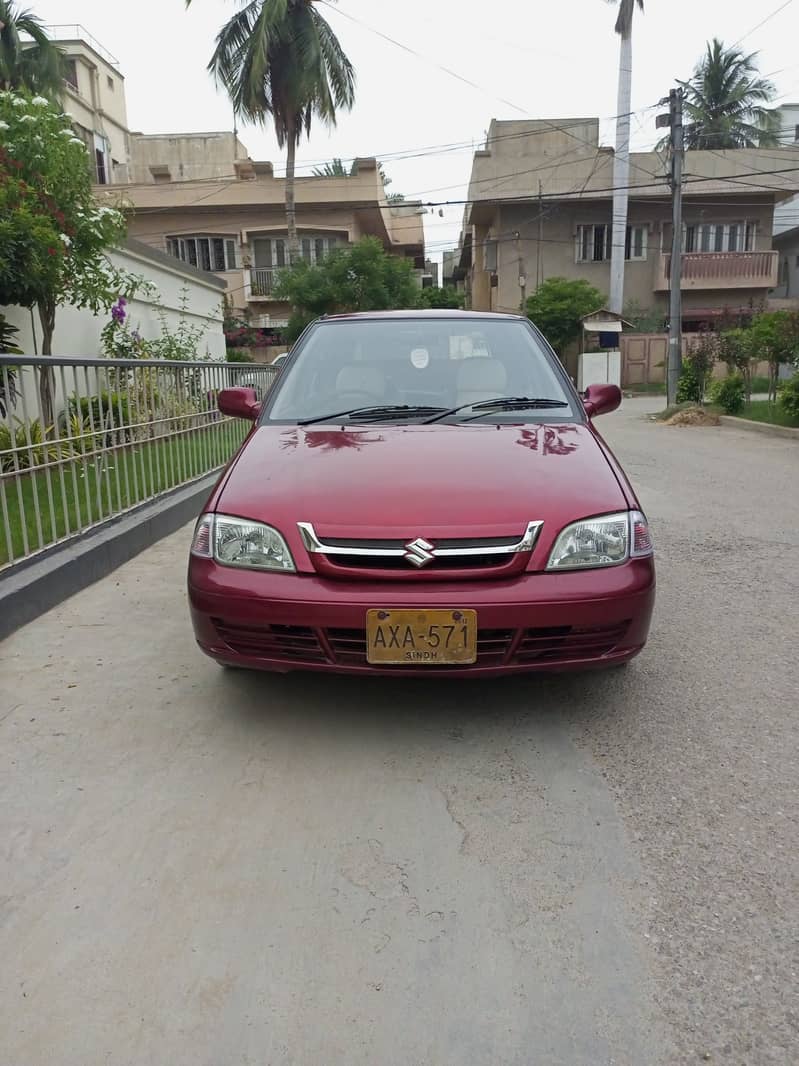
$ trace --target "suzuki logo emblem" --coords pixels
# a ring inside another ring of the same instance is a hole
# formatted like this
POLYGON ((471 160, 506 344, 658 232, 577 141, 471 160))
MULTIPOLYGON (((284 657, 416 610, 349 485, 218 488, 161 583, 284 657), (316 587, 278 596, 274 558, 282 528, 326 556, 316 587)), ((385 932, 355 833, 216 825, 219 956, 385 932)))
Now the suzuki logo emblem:
POLYGON ((434 560, 435 557, 433 553, 434 546, 422 538, 418 538, 405 545, 406 551, 404 558, 413 565, 418 568, 425 566, 434 560))

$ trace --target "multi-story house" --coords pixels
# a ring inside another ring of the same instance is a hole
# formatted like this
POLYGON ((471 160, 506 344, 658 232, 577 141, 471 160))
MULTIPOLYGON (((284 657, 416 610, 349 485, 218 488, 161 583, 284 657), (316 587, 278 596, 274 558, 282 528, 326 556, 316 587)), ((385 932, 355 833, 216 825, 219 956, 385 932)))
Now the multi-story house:
MULTIPOLYGON (((190 264, 217 275, 227 282, 227 295, 235 310, 248 313, 264 325, 279 327, 287 323, 290 308, 274 296, 277 274, 289 263, 285 210, 285 180, 274 175, 272 163, 229 159, 230 176, 200 181, 151 181, 125 186, 121 196, 134 210, 128 227, 131 236, 190 264)), ((388 252, 411 259, 420 284, 425 271, 423 209, 417 203, 388 204, 377 161, 371 157, 357 160, 356 173, 346 177, 300 177, 296 179, 296 210, 302 257, 313 264, 338 246, 352 243, 367 235, 378 237, 388 252)))
MULTIPOLYGON (((612 227, 613 151, 600 146, 598 118, 550 121, 492 121, 484 150, 475 152, 456 276, 465 277, 474 309, 516 311, 540 281, 553 276, 583 279, 604 293, 609 291, 612 227)), ((775 204, 799 191, 799 159, 794 148, 686 153, 682 279, 684 328, 698 329, 728 312, 743 315, 764 304, 777 279, 778 261, 771 242, 775 204)), ((625 304, 667 315, 671 237, 671 201, 664 160, 658 152, 631 154, 628 224, 625 241, 625 304)))
POLYGON ((65 57, 65 71, 64 88, 61 102, 65 112, 72 118, 75 129, 86 145, 92 164, 94 179, 97 184, 105 185, 128 181, 130 146, 126 107, 124 78, 119 69, 118 60, 80 25, 61 25, 47 27, 48 33, 65 57))

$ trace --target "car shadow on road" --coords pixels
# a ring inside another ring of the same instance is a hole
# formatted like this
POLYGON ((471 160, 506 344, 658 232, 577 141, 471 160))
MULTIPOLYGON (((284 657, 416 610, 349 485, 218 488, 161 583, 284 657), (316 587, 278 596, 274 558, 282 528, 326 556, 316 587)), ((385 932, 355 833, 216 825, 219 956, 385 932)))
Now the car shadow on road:
POLYGON ((536 722, 545 725, 568 722, 579 729, 600 711, 624 713, 627 692, 638 688, 635 663, 625 669, 564 674, 522 675, 499 679, 397 678, 330 676, 301 672, 284 675, 230 670, 220 671, 213 687, 219 712, 237 721, 247 733, 257 734, 265 727, 308 734, 360 734, 419 732, 445 735, 468 729, 471 736, 536 722))

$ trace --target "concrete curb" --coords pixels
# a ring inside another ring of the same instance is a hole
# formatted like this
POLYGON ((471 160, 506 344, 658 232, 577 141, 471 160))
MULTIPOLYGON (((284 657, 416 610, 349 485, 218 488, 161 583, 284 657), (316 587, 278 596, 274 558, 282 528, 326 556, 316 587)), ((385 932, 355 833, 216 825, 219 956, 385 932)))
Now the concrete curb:
POLYGON ((720 422, 724 425, 767 436, 787 438, 799 441, 799 428, 788 427, 758 422, 734 416, 721 415, 720 422))
POLYGON ((131 558, 196 517, 220 475, 217 471, 199 480, 175 489, 124 514, 29 559, 21 561, 0 574, 0 640, 58 604, 108 574, 131 558))

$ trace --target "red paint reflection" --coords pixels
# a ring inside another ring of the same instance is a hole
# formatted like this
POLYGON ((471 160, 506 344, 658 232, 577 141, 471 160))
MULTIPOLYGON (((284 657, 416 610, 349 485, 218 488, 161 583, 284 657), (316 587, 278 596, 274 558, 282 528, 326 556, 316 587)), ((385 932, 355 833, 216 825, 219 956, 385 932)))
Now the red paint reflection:
POLYGON ((280 447, 284 450, 295 450, 301 443, 309 448, 336 451, 349 448, 361 451, 364 445, 381 442, 385 439, 382 435, 363 431, 333 430, 311 430, 303 431, 301 440, 298 430, 292 430, 281 435, 280 447))
POLYGON ((533 451, 541 451, 543 455, 552 454, 564 455, 575 451, 579 445, 579 441, 568 441, 563 438, 568 434, 575 434, 577 430, 576 426, 562 425, 557 426, 539 425, 533 428, 521 430, 516 443, 533 451))

